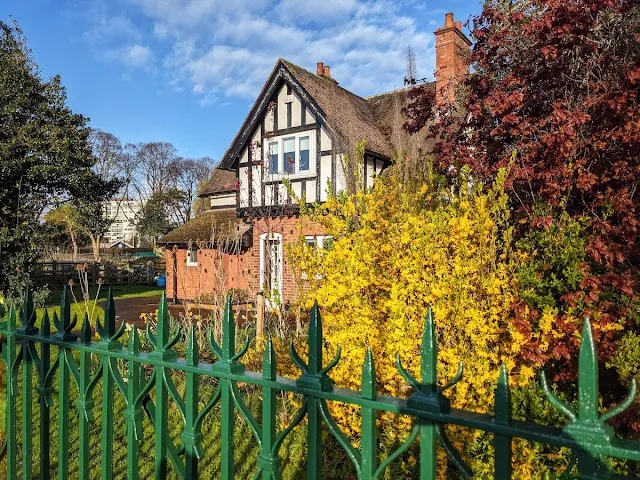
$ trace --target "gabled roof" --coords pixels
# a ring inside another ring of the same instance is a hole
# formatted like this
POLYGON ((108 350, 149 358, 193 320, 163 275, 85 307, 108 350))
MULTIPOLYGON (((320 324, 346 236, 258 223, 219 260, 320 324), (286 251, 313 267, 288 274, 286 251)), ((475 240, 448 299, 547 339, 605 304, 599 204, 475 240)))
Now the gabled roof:
MULTIPOLYGON (((428 129, 424 129, 422 132, 411 134, 404 130, 403 125, 405 121, 405 115, 401 112, 408 104, 408 94, 412 87, 409 87, 371 96, 366 98, 379 124, 387 139, 400 156, 403 150, 410 156, 416 155, 418 149, 428 153, 431 149, 435 140, 429 137, 428 129)), ((423 87, 435 91, 435 82, 425 83, 423 87)))
POLYGON ((339 148, 346 152, 352 151, 356 143, 364 139, 366 143, 366 149, 389 159, 393 157, 394 147, 383 125, 389 119, 383 116, 378 117, 378 111, 369 99, 363 98, 339 86, 334 80, 319 76, 295 64, 283 59, 279 59, 232 143, 221 161, 221 168, 231 169, 235 158, 249 141, 252 133, 259 124, 281 79, 287 82, 295 93, 307 103, 313 114, 323 122, 338 140, 339 148))
POLYGON ((113 241, 112 243, 107 246, 107 248, 115 248, 119 245, 121 244, 124 245, 124 248, 133 248, 133 246, 126 241, 121 239, 119 240, 113 241))
POLYGON ((218 166, 214 170, 207 184, 199 194, 198 197, 204 197, 216 194, 225 193, 231 193, 238 190, 238 186, 236 182, 236 175, 235 171, 224 169, 218 166))
POLYGON ((163 244, 187 244, 191 242, 197 243, 202 242, 210 242, 211 246, 215 245, 219 242, 235 241, 241 238, 243 234, 249 231, 250 227, 237 217, 235 206, 228 209, 206 212, 172 231, 163 237, 158 243, 163 244))
POLYGON ((367 149, 390 159, 393 155, 393 149, 386 137, 370 105, 367 100, 345 89, 329 78, 318 76, 286 60, 280 60, 314 100, 326 115, 327 123, 346 140, 345 148, 352 150, 360 140, 365 139, 367 149))

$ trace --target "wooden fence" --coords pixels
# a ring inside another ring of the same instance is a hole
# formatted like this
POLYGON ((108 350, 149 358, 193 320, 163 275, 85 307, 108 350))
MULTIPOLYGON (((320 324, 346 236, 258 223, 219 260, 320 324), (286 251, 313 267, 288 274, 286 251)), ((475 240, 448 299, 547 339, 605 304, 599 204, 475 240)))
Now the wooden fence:
POLYGON ((33 273, 32 284, 37 287, 46 285, 52 289, 60 287, 72 280, 78 281, 78 268, 87 265, 88 269, 87 274, 89 285, 93 285, 100 279, 107 285, 133 285, 137 284, 150 285, 154 283, 154 277, 166 272, 166 265, 163 259, 150 260, 146 259, 141 259, 122 262, 58 262, 54 261, 38 263, 33 273))

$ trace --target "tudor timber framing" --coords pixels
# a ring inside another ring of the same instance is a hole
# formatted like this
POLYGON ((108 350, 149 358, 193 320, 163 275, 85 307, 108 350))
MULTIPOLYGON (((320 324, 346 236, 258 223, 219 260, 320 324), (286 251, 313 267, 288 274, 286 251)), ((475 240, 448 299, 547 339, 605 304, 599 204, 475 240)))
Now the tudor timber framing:
MULTIPOLYGON (((261 164, 261 206, 265 208, 266 200, 264 173, 265 139, 270 137, 302 132, 316 129, 316 150, 315 154, 316 164, 316 202, 321 200, 321 159, 323 153, 332 155, 331 174, 333 179, 336 170, 335 155, 329 151, 321 151, 321 134, 323 127, 333 146, 335 137, 333 130, 328 124, 324 113, 302 86, 288 70, 280 60, 275 68, 229 149, 221 162, 222 166, 235 164, 236 178, 240 178, 240 168, 247 168, 247 178, 250 183, 248 190, 247 207, 241 207, 241 195, 239 190, 237 196, 237 206, 238 210, 254 207, 253 167, 256 165, 249 151, 247 162, 240 162, 241 153, 248 147, 259 125, 261 129, 261 142, 260 146, 261 164), (279 89, 286 85, 288 95, 295 92, 301 102, 301 121, 306 119, 306 110, 311 111, 315 118, 315 122, 291 128, 291 104, 287 104, 287 128, 280 129, 278 123, 278 103, 277 98, 279 89), (273 114, 273 131, 266 132, 265 115, 271 102, 275 103, 273 114)), ((301 192, 307 192, 307 181, 314 180, 310 178, 292 179, 292 183, 302 182, 301 192)), ((286 199, 280 199, 279 195, 271 199, 277 204, 286 199)), ((335 181, 332 181, 333 194, 336 190, 335 181)), ((289 196, 287 191, 287 201, 289 196)))
MULTIPOLYGON (((266 206, 266 198, 264 174, 265 139, 274 136, 281 136, 316 129, 316 152, 315 201, 322 201, 322 179, 325 174, 330 180, 333 195, 337 192, 337 177, 339 156, 336 150, 336 142, 339 136, 330 126, 324 113, 283 62, 279 61, 275 67, 221 163, 223 168, 235 167, 237 178, 240 178, 240 168, 247 168, 249 197, 244 207, 240 205, 241 195, 237 195, 237 208, 254 207, 255 186, 253 182, 255 162, 253 158, 248 158, 247 162, 240 163, 240 157, 243 150, 248 147, 255 133, 256 128, 261 127, 260 155, 262 160, 260 171, 260 206, 266 206), (292 111, 291 104, 287 102, 287 126, 281 129, 278 123, 278 93, 284 84, 287 95, 296 94, 301 104, 300 126, 292 127, 292 111), (266 131, 265 114, 272 101, 275 105, 273 111, 273 131, 266 131), (328 150, 321 150, 321 134, 324 130, 331 142, 332 148, 328 150), (322 157, 331 155, 330 172, 323 172, 322 157), (307 109, 314 115, 315 121, 306 125, 307 109)), ((378 173, 376 162, 382 160, 382 170, 390 165, 391 159, 367 149, 364 154, 371 157, 374 165, 368 166, 365 161, 364 171, 365 175, 364 183, 366 187, 368 170, 372 168, 374 173, 378 173)), ((292 183, 301 183, 301 193, 308 193, 307 184, 313 178, 291 179, 292 183)), ((273 198, 279 202, 286 200, 273 198)))
MULTIPOLYGON (((246 148, 257 126, 261 122, 268 105, 277 89, 284 83, 291 86, 292 90, 299 98, 303 109, 308 108, 316 119, 316 123, 325 128, 329 136, 333 139, 335 133, 328 123, 324 113, 302 86, 280 60, 276 65, 269 79, 266 83, 251 110, 222 160, 221 167, 231 169, 234 163, 244 148, 246 148)), ((274 130, 278 130, 276 110, 274 117, 274 130)))

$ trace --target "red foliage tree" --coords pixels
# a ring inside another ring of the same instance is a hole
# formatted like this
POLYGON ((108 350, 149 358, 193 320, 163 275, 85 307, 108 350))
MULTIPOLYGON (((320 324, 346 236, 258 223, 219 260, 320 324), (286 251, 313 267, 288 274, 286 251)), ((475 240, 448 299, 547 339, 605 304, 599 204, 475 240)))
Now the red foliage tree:
MULTIPOLYGON (((582 266, 581 284, 573 291, 568 291, 557 300, 566 308, 574 307, 593 317, 593 323, 603 326, 618 316, 625 315, 629 300, 637 301, 636 283, 640 262, 639 226, 640 219, 640 5, 637 0, 487 0, 481 14, 472 21, 472 35, 475 41, 471 56, 473 72, 460 86, 458 105, 441 108, 437 116, 428 101, 423 109, 417 103, 406 110, 407 118, 405 128, 411 133, 427 127, 436 139, 434 153, 445 174, 456 175, 462 165, 467 165, 479 181, 489 181, 499 168, 511 166, 507 185, 519 218, 520 234, 550 227, 562 210, 574 217, 588 218, 587 260, 582 266)), ((558 341, 550 358, 540 354, 535 345, 530 345, 529 358, 538 362, 575 359, 578 345, 577 325, 560 316, 557 321, 566 329, 567 337, 558 341)), ((596 329, 601 356, 607 359, 614 351, 615 333, 596 329)), ((514 316, 524 332, 534 327, 536 311, 525 315, 523 305, 515 305, 514 316)))

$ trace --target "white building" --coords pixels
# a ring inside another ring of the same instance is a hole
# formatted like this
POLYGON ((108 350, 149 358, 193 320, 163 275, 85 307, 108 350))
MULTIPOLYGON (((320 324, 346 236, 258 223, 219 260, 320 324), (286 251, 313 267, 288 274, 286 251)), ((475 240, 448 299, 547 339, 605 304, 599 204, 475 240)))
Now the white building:
POLYGON ((142 204, 140 201, 121 199, 116 199, 105 203, 105 215, 113 221, 108 231, 106 231, 103 237, 103 243, 107 246, 113 246, 117 244, 121 244, 126 247, 136 247, 138 243, 137 226, 138 217, 142 204))

